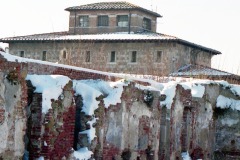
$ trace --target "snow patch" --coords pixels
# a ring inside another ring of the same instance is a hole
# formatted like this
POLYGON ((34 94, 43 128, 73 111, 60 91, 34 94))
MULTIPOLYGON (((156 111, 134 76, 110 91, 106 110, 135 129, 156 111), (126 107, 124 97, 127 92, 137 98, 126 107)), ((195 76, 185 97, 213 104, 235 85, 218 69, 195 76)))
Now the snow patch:
POLYGON ((107 108, 111 105, 116 105, 117 103, 121 103, 121 97, 123 90, 123 86, 127 86, 127 84, 122 80, 114 82, 108 82, 101 80, 74 80, 73 83, 73 89, 75 90, 75 94, 77 95, 81 95, 83 99, 83 112, 88 115, 93 115, 95 110, 97 109, 100 102, 96 100, 96 98, 102 95, 106 97, 103 99, 105 107, 107 108))
POLYGON ((224 97, 226 96, 219 95, 217 99, 217 104, 216 106, 222 109, 226 109, 231 108, 232 110, 236 110, 240 111, 240 100, 233 100, 235 99, 224 97))
POLYGON ((202 98, 205 92, 205 87, 200 84, 193 84, 191 91, 191 93, 193 97, 202 98))
POLYGON ((83 104, 82 111, 87 115, 93 115, 95 110, 97 109, 100 102, 101 101, 97 101, 96 98, 103 94, 99 91, 93 88, 92 86, 82 83, 82 81, 78 81, 74 80, 73 83, 73 88, 75 92, 75 95, 81 95, 83 99, 83 104))
POLYGON ((80 134, 87 134, 88 138, 88 142, 91 143, 92 140, 96 137, 97 137, 96 134, 96 130, 93 126, 94 123, 96 123, 96 120, 99 118, 93 118, 93 120, 91 121, 89 121, 86 123, 90 125, 90 129, 80 132, 80 134))
POLYGON ((91 151, 89 151, 87 147, 85 147, 78 150, 79 151, 74 151, 74 157, 79 160, 87 160, 91 158, 91 155, 94 153, 91 151))
POLYGON ((234 95, 240 96, 240 86, 238 85, 231 85, 231 90, 234 95))
POLYGON ((190 157, 188 152, 182 152, 181 155, 183 159, 184 160, 191 160, 191 157, 190 157))
POLYGON ((176 88, 177 82, 171 81, 171 82, 164 84, 163 83, 164 87, 161 93, 162 94, 166 95, 166 99, 163 101, 161 103, 162 106, 166 105, 167 109, 170 109, 173 101, 173 99, 175 95, 176 88))
POLYGON ((189 82, 188 82, 181 83, 182 86, 185 90, 190 89, 191 91, 192 98, 193 97, 202 98, 205 92, 205 87, 203 85, 196 83, 189 82))
POLYGON ((223 81, 218 81, 219 84, 223 86, 224 90, 226 88, 230 88, 231 91, 234 95, 239 96, 240 96, 240 86, 239 85, 231 84, 227 83, 229 82, 223 81))
POLYGON ((135 87, 141 90, 148 90, 155 91, 159 91, 156 87, 150 86, 144 86, 140 84, 137 84, 136 82, 135 87))
POLYGON ((42 156, 38 158, 36 159, 38 160, 44 160, 44 157, 42 156))
POLYGON ((51 110, 51 99, 57 100, 58 98, 62 93, 64 86, 71 80, 68 77, 60 75, 27 75, 26 80, 30 80, 33 86, 36 87, 35 91, 33 92, 38 93, 42 93, 42 113, 47 113, 50 108, 51 110))
POLYGON ((237 118, 236 120, 229 118, 223 118, 225 119, 221 119, 221 121, 222 125, 226 125, 230 127, 231 126, 238 123, 239 121, 237 118))

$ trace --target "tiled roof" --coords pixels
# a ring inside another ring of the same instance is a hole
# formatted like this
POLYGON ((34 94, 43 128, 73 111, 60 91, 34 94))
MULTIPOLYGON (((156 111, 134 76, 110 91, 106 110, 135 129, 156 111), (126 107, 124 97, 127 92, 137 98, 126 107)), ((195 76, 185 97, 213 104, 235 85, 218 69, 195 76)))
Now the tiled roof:
POLYGON ((176 72, 170 74, 170 76, 181 77, 190 77, 207 76, 237 76, 235 75, 234 74, 223 71, 209 67, 200 65, 196 65, 188 64, 182 67, 176 72))
POLYGON ((174 42, 199 49, 208 52, 212 54, 222 54, 219 51, 209 48, 196 44, 183 40, 173 36, 157 33, 147 32, 137 33, 133 33, 129 34, 124 32, 125 33, 114 33, 94 34, 90 34, 78 35, 68 34, 68 32, 55 32, 53 33, 39 34, 24 36, 12 37, 4 38, 0 39, 0 42, 10 43, 19 42, 30 42, 57 41, 89 41, 94 42, 92 41, 111 42, 120 42, 125 41, 144 42, 149 41, 160 42, 174 42))
POLYGON ((141 10, 149 13, 154 15, 158 17, 162 17, 161 15, 157 13, 146 9, 136 5, 126 2, 102 2, 98 3, 95 3, 89 4, 78 6, 69 7, 65 9, 66 11, 83 10, 141 10))
POLYGON ((148 33, 150 32, 142 33, 132 33, 128 34, 127 32, 104 33, 94 34, 85 34, 81 35, 75 34, 68 34, 68 32, 54 32, 52 33, 38 34, 23 36, 12 37, 4 38, 0 39, 1 42, 19 41, 25 41, 29 40, 34 41, 47 40, 49 41, 54 40, 61 40, 59 41, 65 40, 63 41, 72 40, 83 40, 81 41, 88 40, 95 41, 99 40, 104 41, 104 40, 108 41, 117 40, 151 40, 170 39, 177 39, 176 37, 168 35, 157 33, 148 33))

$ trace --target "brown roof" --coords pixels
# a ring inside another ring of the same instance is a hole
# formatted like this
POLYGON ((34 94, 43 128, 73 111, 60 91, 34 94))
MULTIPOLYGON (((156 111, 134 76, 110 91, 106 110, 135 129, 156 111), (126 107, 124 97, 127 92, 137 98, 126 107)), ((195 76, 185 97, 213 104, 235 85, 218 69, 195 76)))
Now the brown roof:
POLYGON ((205 76, 238 76, 231 73, 220 70, 205 66, 199 65, 188 64, 186 65, 182 66, 184 67, 179 68, 177 72, 171 73, 170 76, 188 77, 205 76))
POLYGON ((146 9, 136 5, 126 2, 101 2, 99 3, 95 3, 89 4, 78 6, 69 7, 64 10, 68 11, 83 10, 140 10, 151 14, 157 17, 162 17, 161 15, 157 13, 146 9))
POLYGON ((229 82, 230 83, 236 84, 240 84, 240 76, 232 73, 227 72, 209 67, 200 65, 186 64, 188 65, 186 65, 182 67, 176 72, 170 74, 169 76, 176 77, 192 78, 201 79, 219 80, 224 80, 229 82))

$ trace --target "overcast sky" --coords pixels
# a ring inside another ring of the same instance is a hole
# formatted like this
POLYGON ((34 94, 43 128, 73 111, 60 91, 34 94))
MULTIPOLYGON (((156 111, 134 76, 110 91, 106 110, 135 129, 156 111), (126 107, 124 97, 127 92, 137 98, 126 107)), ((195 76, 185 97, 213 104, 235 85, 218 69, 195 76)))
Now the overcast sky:
MULTIPOLYGON (((159 13, 164 17, 158 19, 158 32, 175 36, 188 41, 202 45, 206 47, 212 48, 222 52, 222 56, 216 56, 213 60, 212 67, 237 74, 240 74, 240 57, 239 51, 240 41, 238 40, 240 36, 240 0, 124 0, 129 2, 159 13)), ((69 12, 63 10, 68 7, 91 3, 106 1, 119 1, 117 0, 67 0, 3 0, 0 3, 0 17, 1 21, 0 26, 0 38, 4 37, 24 35, 68 30, 68 20, 69 12)))

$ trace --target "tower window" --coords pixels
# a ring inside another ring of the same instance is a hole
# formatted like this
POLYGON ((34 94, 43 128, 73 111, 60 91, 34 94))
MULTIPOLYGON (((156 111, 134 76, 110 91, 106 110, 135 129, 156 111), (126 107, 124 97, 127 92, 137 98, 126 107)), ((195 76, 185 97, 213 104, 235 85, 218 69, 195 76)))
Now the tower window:
POLYGON ((118 15, 117 18, 117 26, 122 27, 128 27, 128 15, 118 15))
POLYGON ((88 27, 89 25, 89 16, 79 16, 79 26, 82 27, 88 27))
POLYGON ((149 30, 151 30, 151 19, 149 19, 144 17, 143 20, 143 28, 149 30))

